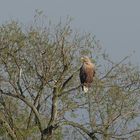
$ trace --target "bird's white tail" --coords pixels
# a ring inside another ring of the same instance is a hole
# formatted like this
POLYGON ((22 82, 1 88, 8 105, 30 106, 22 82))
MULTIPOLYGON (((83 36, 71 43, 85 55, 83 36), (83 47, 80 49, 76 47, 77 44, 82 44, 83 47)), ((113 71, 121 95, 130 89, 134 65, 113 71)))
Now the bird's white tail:
POLYGON ((84 86, 83 85, 83 90, 86 94, 88 91, 88 87, 84 86))

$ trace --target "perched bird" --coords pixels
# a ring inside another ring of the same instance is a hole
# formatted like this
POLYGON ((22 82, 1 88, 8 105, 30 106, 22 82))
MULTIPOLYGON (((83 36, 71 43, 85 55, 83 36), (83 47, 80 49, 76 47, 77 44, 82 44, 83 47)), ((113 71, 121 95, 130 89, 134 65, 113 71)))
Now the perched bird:
POLYGON ((95 76, 95 66, 87 56, 82 57, 81 59, 83 63, 80 69, 80 74, 79 75, 81 83, 82 89, 84 92, 87 92, 93 81, 93 77, 95 76))

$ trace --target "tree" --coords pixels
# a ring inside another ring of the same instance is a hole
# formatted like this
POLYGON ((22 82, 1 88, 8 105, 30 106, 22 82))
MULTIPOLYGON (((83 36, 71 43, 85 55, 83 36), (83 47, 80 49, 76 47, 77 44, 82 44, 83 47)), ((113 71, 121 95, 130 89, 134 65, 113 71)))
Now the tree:
POLYGON ((35 16, 35 22, 29 27, 25 27, 14 21, 0 25, 0 96, 1 94, 0 103, 0 126, 1 124, 0 133, 1 137, 8 139, 40 139, 44 140, 49 139, 55 140, 68 139, 90 139, 94 140, 99 139, 107 140, 112 139, 139 139, 139 95, 140 77, 139 70, 128 62, 127 57, 117 63, 112 62, 106 54, 101 49, 94 37, 89 34, 80 35, 80 33, 73 30, 70 26, 71 19, 69 19, 64 23, 61 22, 53 26, 49 23, 48 25, 41 24, 37 24, 37 20, 43 23, 42 17, 35 16), (87 55, 94 59, 97 68, 96 77, 94 80, 93 86, 87 94, 85 94, 81 91, 79 79, 80 57, 83 55, 87 55))

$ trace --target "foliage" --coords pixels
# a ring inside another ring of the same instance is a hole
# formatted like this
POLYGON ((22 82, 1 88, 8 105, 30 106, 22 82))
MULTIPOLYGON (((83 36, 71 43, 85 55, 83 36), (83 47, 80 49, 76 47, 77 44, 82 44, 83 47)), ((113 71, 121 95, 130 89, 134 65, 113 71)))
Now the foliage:
POLYGON ((71 19, 68 18, 65 23, 60 21, 57 25, 53 25, 49 22, 46 26, 44 23, 44 18, 39 17, 36 15, 33 24, 28 27, 24 27, 15 21, 11 21, 0 26, 0 127, 0 136, 4 138, 7 137, 10 139, 51 139, 55 140, 66 139, 101 139, 105 140, 114 139, 139 139, 139 99, 140 75, 139 70, 128 62, 126 57, 119 62, 114 63, 101 49, 98 43, 92 35, 88 34, 81 34, 73 30, 70 26, 71 19), (94 80, 93 86, 87 94, 86 94, 81 91, 79 79, 80 57, 83 55, 88 55, 96 65, 96 76, 94 80))

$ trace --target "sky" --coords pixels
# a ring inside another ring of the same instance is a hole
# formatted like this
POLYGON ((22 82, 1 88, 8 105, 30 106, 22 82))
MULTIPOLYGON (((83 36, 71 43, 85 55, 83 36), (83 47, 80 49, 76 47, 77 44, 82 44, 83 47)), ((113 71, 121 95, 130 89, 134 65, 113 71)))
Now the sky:
POLYGON ((140 65, 140 54, 139 56, 140 50, 140 0, 0 0, 0 23, 4 23, 5 21, 13 19, 18 20, 26 24, 27 23, 31 22, 35 13, 35 9, 42 10, 45 15, 49 17, 53 22, 59 21, 59 19, 66 19, 67 15, 73 18, 72 25, 73 27, 82 31, 90 32, 91 34, 95 35, 97 40, 100 40, 101 45, 104 50, 110 55, 112 59, 118 61, 128 55, 132 54, 131 61, 136 65, 140 65))

